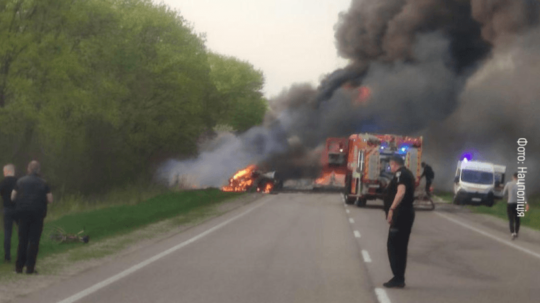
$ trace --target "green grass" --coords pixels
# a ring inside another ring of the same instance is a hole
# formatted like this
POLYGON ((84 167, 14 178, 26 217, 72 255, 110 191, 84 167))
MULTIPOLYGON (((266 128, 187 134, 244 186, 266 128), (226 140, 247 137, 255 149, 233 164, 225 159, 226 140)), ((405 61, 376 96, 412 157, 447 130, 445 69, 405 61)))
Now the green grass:
MULTIPOLYGON (((525 217, 521 218, 521 225, 530 227, 536 229, 540 230, 540 195, 535 195, 529 198, 528 204, 530 208, 528 212, 525 213, 525 217)), ((486 214, 490 215, 506 220, 508 219, 507 214, 507 207, 506 200, 497 200, 493 207, 488 207, 483 205, 479 206, 474 206, 468 205, 467 208, 476 213, 486 214)), ((440 197, 449 203, 452 203, 454 194, 452 193, 441 192, 436 194, 439 198, 440 197)))
MULTIPOLYGON (((156 222, 181 216, 199 216, 202 210, 223 201, 241 195, 237 193, 228 193, 215 189, 172 192, 164 193, 137 204, 120 205, 72 213, 45 222, 38 259, 41 259, 50 255, 65 252, 71 249, 81 247, 82 243, 57 243, 48 238, 48 232, 55 227, 60 227, 69 233, 76 233, 84 229, 86 234, 90 236, 90 241, 93 242, 115 236, 122 235, 156 222)), ((18 242, 15 229, 12 241, 12 259, 16 259, 16 249, 18 242)), ((0 273, 13 270, 13 265, 2 265, 0 269, 0 273)), ((3 232, 0 236, 0 243, 3 243, 3 232)), ((1 257, 5 253, 1 247, 1 257)))
MULTIPOLYGON (((535 229, 540 230, 540 195, 536 195, 531 197, 528 202, 529 206, 529 211, 525 213, 525 216, 520 219, 522 226, 527 226, 535 229)), ((493 207, 481 206, 466 206, 471 210, 476 213, 488 214, 508 221, 507 212, 507 205, 506 200, 498 200, 493 207)))
POLYGON ((449 192, 436 192, 435 195, 443 200, 448 203, 452 203, 454 195, 453 193, 449 192))
POLYGON ((46 221, 52 221, 69 214, 105 208, 115 205, 134 205, 168 191, 168 189, 158 186, 148 186, 128 185, 124 187, 112 190, 103 195, 89 196, 84 196, 80 194, 64 194, 53 192, 55 199, 54 203, 48 206, 48 213, 46 221))

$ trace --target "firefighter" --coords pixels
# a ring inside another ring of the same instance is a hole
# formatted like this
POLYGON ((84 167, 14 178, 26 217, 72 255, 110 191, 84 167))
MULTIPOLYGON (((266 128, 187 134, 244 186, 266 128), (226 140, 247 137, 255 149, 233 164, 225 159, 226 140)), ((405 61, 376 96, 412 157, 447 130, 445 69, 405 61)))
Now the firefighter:
POLYGON ((394 277, 382 286, 389 288, 401 288, 405 287, 405 271, 406 267, 408 243, 412 227, 415 217, 413 206, 415 183, 415 179, 411 171, 404 166, 404 160, 398 156, 393 156, 390 161, 391 170, 394 176, 389 185, 386 194, 384 202, 387 222, 390 224, 387 245, 387 250, 391 269, 393 273, 394 277))
POLYGON ((425 177, 426 179, 426 185, 425 190, 427 195, 430 196, 431 196, 431 185, 434 178, 434 173, 432 167, 424 162, 422 162, 421 165, 423 169, 423 172, 420 178, 425 177))

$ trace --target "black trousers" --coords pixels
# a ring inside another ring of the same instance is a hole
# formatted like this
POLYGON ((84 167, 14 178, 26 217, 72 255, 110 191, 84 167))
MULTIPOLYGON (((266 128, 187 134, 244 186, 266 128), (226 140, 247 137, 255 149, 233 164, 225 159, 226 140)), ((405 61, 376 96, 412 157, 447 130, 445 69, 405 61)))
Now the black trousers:
POLYGON ((34 271, 39 248, 39 244, 43 228, 44 215, 40 212, 32 212, 29 211, 23 212, 17 214, 19 225, 19 242, 17 254, 16 269, 17 272, 22 272, 23 267, 26 265, 27 269, 26 270, 27 273, 33 273, 34 271))
POLYGON ((13 224, 16 223, 14 216, 15 214, 15 210, 13 209, 8 208, 4 208, 4 217, 3 215, 4 223, 4 247, 5 257, 4 255, 5 260, 11 260, 11 241, 13 229, 13 224))
POLYGON ((415 213, 413 208, 408 209, 397 209, 393 216, 393 221, 390 227, 388 236, 387 247, 388 255, 391 269, 394 275, 394 280, 401 282, 405 282, 405 274, 407 259, 408 244, 412 227, 415 217, 415 213))
POLYGON ((430 191, 431 189, 430 188, 432 183, 432 179, 430 179, 426 178, 426 186, 425 188, 426 194, 431 195, 431 191, 430 191))
POLYGON ((512 233, 519 233, 520 223, 520 217, 518 217, 517 209, 517 203, 509 203, 507 206, 507 213, 509 220, 509 225, 511 234, 512 233))

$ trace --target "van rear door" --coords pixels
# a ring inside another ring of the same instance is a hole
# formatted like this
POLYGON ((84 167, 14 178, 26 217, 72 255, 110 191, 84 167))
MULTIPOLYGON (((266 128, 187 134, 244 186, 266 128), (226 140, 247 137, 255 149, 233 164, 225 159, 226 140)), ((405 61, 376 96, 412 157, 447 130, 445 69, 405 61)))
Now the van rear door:
POLYGON ((505 183, 505 175, 506 167, 501 165, 493 165, 494 169, 494 176, 495 180, 494 195, 496 198, 501 199, 503 198, 503 191, 505 183))

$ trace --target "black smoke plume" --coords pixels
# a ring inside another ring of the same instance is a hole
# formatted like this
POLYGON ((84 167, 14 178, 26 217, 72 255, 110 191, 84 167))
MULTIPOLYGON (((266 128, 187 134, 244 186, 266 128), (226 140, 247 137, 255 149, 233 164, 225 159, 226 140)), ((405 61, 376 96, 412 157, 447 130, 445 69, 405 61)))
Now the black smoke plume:
POLYGON ((425 136, 425 157, 439 173, 434 185, 448 190, 451 186, 452 175, 461 152, 475 149, 480 158, 509 166, 509 170, 514 169, 515 141, 522 137, 529 137, 530 162, 531 180, 538 180, 538 167, 533 155, 539 151, 534 135, 540 128, 535 115, 540 113, 539 98, 540 92, 532 79, 539 79, 540 51, 538 29, 540 4, 535 0, 353 0, 348 11, 341 14, 335 29, 336 46, 339 54, 351 62, 348 66, 328 74, 316 88, 303 84, 296 84, 272 100, 264 125, 234 138, 235 147, 213 149, 211 159, 219 159, 222 152, 226 150, 232 154, 226 157, 228 165, 222 174, 229 176, 254 160, 269 169, 279 169, 285 175, 296 178, 317 175, 318 153, 326 137, 341 137, 360 132, 389 133, 425 136), (360 104, 356 102, 358 85, 368 87, 371 91, 370 99, 360 104), (505 61, 510 68, 500 67, 505 61))

